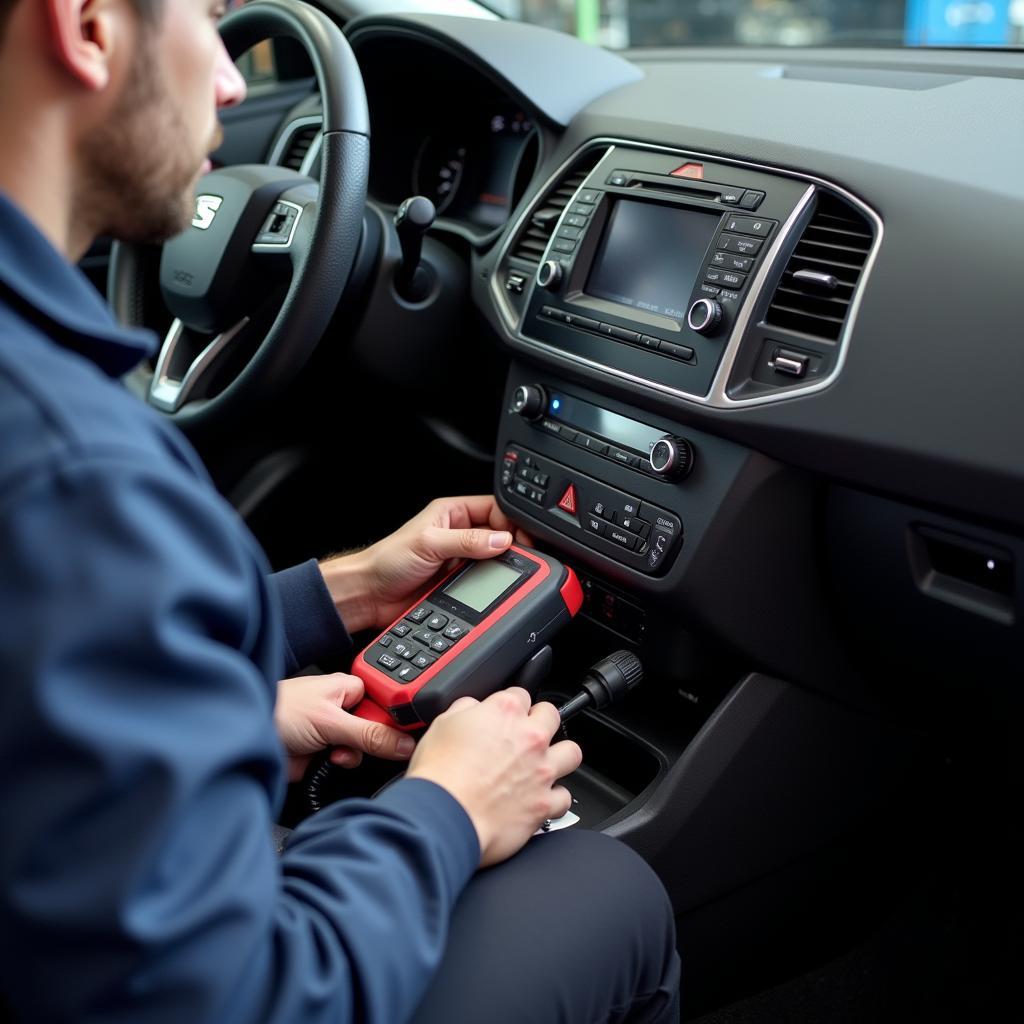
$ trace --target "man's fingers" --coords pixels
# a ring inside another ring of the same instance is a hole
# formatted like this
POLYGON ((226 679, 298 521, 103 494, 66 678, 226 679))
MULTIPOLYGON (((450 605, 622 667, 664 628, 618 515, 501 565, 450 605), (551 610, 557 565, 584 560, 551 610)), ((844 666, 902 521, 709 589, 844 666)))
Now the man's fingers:
POLYGON ((561 725, 561 720, 556 706, 549 702, 544 701, 531 705, 528 716, 548 731, 551 736, 555 735, 561 725))
POLYGON ((329 745, 347 747, 357 750, 378 758, 390 760, 408 760, 416 747, 412 738, 398 730, 390 728, 380 723, 363 720, 339 709, 323 729, 324 739, 329 745))
POLYGON ((348 709, 359 703, 365 695, 365 687, 363 682, 359 677, 346 673, 338 672, 330 676, 338 682, 341 707, 348 709))
POLYGON ((349 769, 357 767, 363 761, 363 753, 348 747, 336 747, 329 753, 329 759, 331 763, 344 768, 349 769))
POLYGON ((582 751, 579 745, 573 741, 564 740, 553 745, 548 752, 549 762, 555 772, 555 778, 563 778, 579 768, 582 762, 582 751))
POLYGON ((571 809, 572 803, 572 798, 570 792, 564 787, 560 786, 556 786, 552 788, 549 800, 549 808, 546 817, 553 821, 563 816, 571 809))
POLYGON ((528 691, 521 687, 513 686, 495 692, 485 699, 485 703, 507 704, 510 709, 528 713, 532 704, 532 698, 528 691))
POLYGON ((476 527, 467 529, 446 529, 439 527, 428 527, 423 530, 421 544, 424 555, 439 562, 451 558, 462 558, 483 559, 492 557, 505 551, 512 544, 512 534, 506 531, 492 531, 488 529, 476 527))

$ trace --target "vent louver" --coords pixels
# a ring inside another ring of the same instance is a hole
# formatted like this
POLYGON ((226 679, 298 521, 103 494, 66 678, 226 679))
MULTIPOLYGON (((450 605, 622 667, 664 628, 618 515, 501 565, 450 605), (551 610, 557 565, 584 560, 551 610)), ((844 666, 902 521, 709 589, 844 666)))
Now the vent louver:
POLYGON ((582 156, 550 190, 533 212, 516 241, 511 253, 513 257, 536 266, 540 263, 549 240, 562 213, 591 170, 595 167, 605 150, 592 150, 582 156))
POLYGON ((300 172, 303 163, 321 129, 321 124, 313 123, 298 128, 293 133, 280 160, 280 165, 300 172))
POLYGON ((785 268, 764 320, 772 326, 831 341, 839 339, 862 271, 873 243, 871 223, 850 204, 829 193, 819 192, 815 210, 785 268))

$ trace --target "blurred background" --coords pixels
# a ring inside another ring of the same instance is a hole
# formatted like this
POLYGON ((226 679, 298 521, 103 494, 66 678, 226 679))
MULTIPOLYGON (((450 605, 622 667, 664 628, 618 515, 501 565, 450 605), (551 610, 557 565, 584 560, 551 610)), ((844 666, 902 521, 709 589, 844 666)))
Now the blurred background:
POLYGON ((898 46, 1011 47, 1024 45, 1024 0, 804 0, 481 0, 487 6, 506 17, 560 30, 609 48, 672 46, 898 46))

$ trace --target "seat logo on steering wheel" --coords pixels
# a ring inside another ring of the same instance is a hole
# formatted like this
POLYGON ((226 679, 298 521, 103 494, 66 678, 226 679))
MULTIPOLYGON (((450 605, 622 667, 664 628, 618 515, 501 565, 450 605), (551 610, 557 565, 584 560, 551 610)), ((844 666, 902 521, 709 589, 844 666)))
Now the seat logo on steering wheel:
POLYGON ((196 213, 192 221, 192 226, 202 230, 208 229, 212 224, 216 214, 223 202, 223 198, 215 195, 199 195, 196 199, 196 213))

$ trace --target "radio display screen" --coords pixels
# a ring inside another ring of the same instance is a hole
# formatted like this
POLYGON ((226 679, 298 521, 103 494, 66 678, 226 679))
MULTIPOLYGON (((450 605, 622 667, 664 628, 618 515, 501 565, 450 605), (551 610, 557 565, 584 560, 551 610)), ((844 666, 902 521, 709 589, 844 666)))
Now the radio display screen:
POLYGON ((720 213, 619 199, 612 209, 590 274, 584 290, 587 294, 679 320, 685 319, 685 308, 711 239, 719 223, 720 213))

